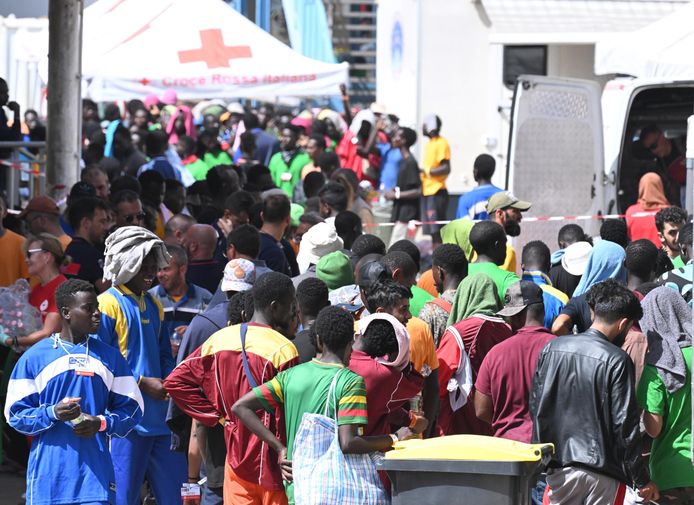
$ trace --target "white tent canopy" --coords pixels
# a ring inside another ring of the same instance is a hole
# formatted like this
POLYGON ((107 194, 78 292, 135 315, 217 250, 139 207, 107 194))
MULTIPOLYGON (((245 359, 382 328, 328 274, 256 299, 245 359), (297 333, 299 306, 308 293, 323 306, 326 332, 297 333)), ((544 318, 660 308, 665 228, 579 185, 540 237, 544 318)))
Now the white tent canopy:
POLYGON ((84 10, 82 72, 87 84, 86 95, 98 101, 129 99, 154 94, 160 96, 165 89, 174 89, 181 99, 254 97, 259 98, 273 98, 279 96, 309 96, 332 95, 339 93, 339 84, 347 83, 349 65, 324 63, 299 54, 257 26, 221 0, 100 0, 84 10))
POLYGON ((663 78, 675 80, 689 80, 694 79, 694 7, 694 3, 689 3, 657 21, 641 29, 625 34, 616 34, 600 40, 596 45, 594 70, 597 75, 610 74, 625 74, 642 78, 663 78))

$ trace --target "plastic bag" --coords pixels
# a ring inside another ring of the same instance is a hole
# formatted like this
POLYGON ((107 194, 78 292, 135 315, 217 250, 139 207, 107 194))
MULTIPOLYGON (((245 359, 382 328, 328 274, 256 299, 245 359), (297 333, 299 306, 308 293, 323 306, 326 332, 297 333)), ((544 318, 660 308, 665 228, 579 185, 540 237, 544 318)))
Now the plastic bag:
POLYGON ((372 456, 367 454, 343 454, 339 442, 337 424, 335 420, 328 416, 328 406, 335 401, 334 392, 338 372, 332 382, 326 404, 325 415, 305 413, 295 438, 292 461, 294 484, 294 497, 296 505, 331 505, 335 504, 348 505, 386 505, 391 502, 378 476, 372 456))
POLYGON ((43 327, 40 311, 29 303, 30 285, 25 279, 20 279, 10 286, 0 288, 0 325, 2 333, 10 337, 20 336, 24 336, 38 330, 43 327))

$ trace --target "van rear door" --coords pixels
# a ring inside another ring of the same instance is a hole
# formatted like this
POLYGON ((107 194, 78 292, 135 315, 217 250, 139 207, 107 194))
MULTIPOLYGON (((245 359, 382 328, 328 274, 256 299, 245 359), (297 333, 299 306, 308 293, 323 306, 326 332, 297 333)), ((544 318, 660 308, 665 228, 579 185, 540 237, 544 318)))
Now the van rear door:
MULTIPOLYGON (((596 215, 603 212, 603 184, 604 160, 601 103, 601 91, 597 83, 585 80, 554 78, 539 76, 520 76, 517 81, 514 95, 507 170, 507 186, 519 199, 530 201, 533 205, 527 216, 563 216, 596 215)), ((558 229, 568 221, 553 220, 522 224, 521 243, 536 239, 543 240, 552 250, 556 248, 558 229)), ((594 220, 577 222, 587 233, 596 234, 600 224, 594 220)))

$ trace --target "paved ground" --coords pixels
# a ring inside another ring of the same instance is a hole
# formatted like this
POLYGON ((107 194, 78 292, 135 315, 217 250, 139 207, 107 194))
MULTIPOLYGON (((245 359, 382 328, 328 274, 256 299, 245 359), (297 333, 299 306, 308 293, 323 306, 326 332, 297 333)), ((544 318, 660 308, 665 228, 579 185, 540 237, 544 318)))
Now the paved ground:
POLYGON ((25 477, 21 475, 6 473, 0 473, 0 505, 24 505, 24 502, 21 497, 25 489, 25 477))

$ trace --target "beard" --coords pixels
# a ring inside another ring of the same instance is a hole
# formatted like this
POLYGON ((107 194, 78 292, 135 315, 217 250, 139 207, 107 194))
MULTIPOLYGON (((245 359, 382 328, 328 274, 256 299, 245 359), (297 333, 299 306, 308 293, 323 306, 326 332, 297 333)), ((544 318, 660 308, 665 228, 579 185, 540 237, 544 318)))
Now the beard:
POLYGON ((511 219, 507 219, 504 225, 505 232, 508 236, 515 237, 519 236, 521 232, 521 228, 519 222, 511 219))

